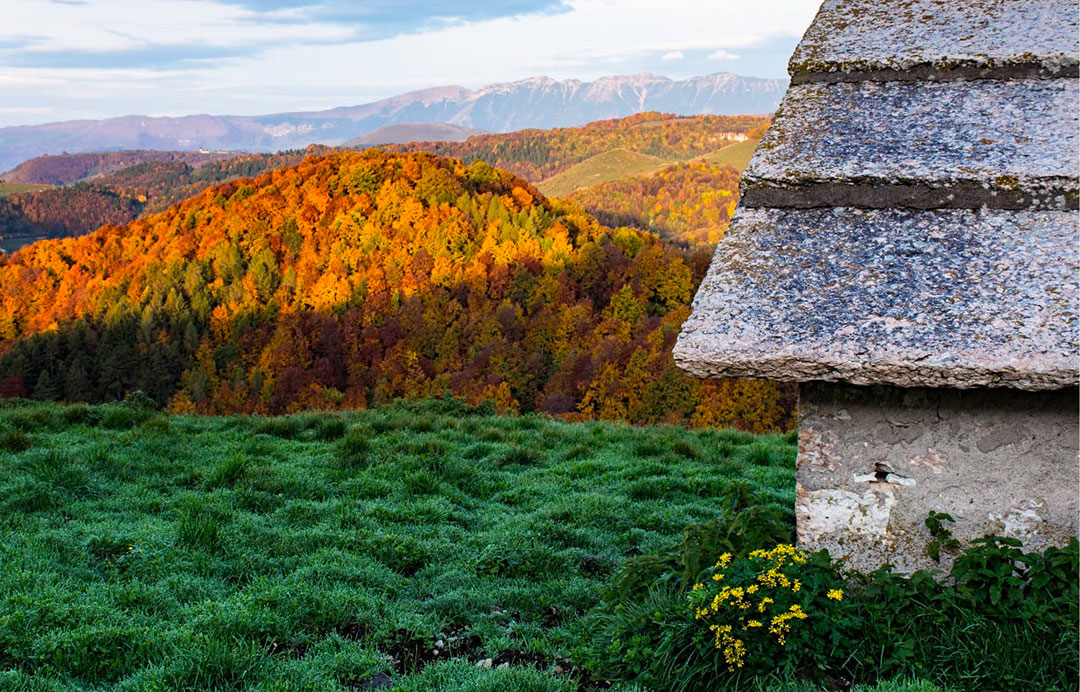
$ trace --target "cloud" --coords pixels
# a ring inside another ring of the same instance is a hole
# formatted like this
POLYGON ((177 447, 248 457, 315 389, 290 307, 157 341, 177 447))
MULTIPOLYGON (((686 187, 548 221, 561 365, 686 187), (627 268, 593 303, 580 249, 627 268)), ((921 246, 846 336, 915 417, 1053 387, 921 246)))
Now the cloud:
POLYGON ((0 107, 0 113, 11 114, 34 114, 49 113, 53 112, 53 109, 48 107, 0 107))
POLYGON ((190 69, 203 69, 213 66, 212 61, 224 58, 255 55, 262 47, 258 46, 169 45, 149 45, 142 47, 108 51, 85 51, 70 50, 48 51, 30 51, 14 54, 3 61, 8 65, 14 67, 59 68, 122 68, 136 66, 146 69, 174 69, 178 67, 186 67, 190 69))
POLYGON ((448 26, 496 18, 570 11, 565 0, 493 0, 485 2, 447 3, 442 0, 281 0, 216 0, 222 4, 241 8, 251 13, 253 23, 289 23, 325 22, 349 25, 356 29, 357 37, 363 40, 373 40, 448 26))
POLYGON ((734 60, 739 58, 739 55, 733 53, 724 49, 719 49, 709 54, 707 58, 711 60, 734 60))
POLYGON ((0 67, 72 67, 103 68, 129 66, 162 69, 187 66, 196 69, 213 60, 254 56, 271 47, 373 41, 502 17, 563 12, 570 10, 563 0, 511 0, 453 5, 437 0, 221 0, 56 0, 43 4, 36 0, 12 0, 13 26, 40 26, 42 36, 7 35, 0 26, 0 67))
MULTIPOLYGON (((5 106, 24 108, 49 107, 66 118, 103 117, 125 113, 202 112, 253 114, 357 104, 420 88, 454 84, 470 87, 543 75, 590 80, 606 75, 652 72, 676 78, 717 72, 717 60, 739 59, 739 74, 764 77, 784 77, 787 59, 817 9, 818 0, 770 0, 766 2, 665 0, 664 21, 658 21, 655 0, 495 0, 479 3, 447 3, 441 0, 95 0, 79 5, 30 0, 3 0, 6 20, 0 23, 0 78, 5 106)), ((0 115, 0 126, 42 120, 28 115, 0 115)))

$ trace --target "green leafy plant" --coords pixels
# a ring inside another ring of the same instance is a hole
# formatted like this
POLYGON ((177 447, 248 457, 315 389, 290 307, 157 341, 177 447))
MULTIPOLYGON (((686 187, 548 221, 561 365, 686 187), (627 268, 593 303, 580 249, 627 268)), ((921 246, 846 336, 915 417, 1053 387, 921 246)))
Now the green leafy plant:
POLYGON ((924 524, 931 533, 932 539, 926 546, 927 555, 936 562, 940 562, 940 553, 943 548, 950 552, 957 550, 961 545, 959 541, 952 537, 951 531, 945 526, 943 522, 955 523, 954 519, 951 515, 930 510, 924 524))

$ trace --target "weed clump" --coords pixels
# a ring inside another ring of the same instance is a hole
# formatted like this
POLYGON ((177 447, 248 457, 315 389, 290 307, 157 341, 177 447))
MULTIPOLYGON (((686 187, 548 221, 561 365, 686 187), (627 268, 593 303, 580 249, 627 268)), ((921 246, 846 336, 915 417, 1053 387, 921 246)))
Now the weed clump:
POLYGON ((177 526, 177 544, 191 549, 202 550, 212 553, 216 552, 223 546, 223 526, 226 521, 224 513, 215 508, 204 506, 199 503, 190 503, 181 510, 177 526))
POLYGON ((233 485, 244 475, 247 463, 245 458, 239 454, 234 454, 214 466, 206 480, 205 485, 206 489, 213 489, 223 487, 229 487, 233 485))
POLYGON ((17 430, 4 430, 0 432, 0 450, 13 453, 18 453, 29 449, 32 445, 31 439, 25 434, 17 430))
POLYGON ((356 470, 366 468, 370 460, 371 444, 363 429, 353 429, 348 432, 339 442, 335 451, 337 459, 342 467, 348 470, 356 470))
POLYGON ((257 434, 267 435, 289 440, 297 439, 304 429, 301 421, 292 417, 277 417, 258 420, 255 425, 253 431, 257 434))

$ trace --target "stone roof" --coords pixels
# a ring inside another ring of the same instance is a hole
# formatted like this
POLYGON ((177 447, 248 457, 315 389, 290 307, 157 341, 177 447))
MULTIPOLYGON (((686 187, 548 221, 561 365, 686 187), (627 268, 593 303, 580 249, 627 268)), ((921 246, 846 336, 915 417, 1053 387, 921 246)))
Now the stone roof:
POLYGON ((742 204, 719 246, 674 350, 677 365, 697 377, 762 377, 791 381, 823 380, 906 386, 1009 387, 1033 390, 1076 386, 1080 379, 1080 295, 1078 185, 1080 169, 1080 82, 1077 78, 1079 4, 1072 0, 826 0, 790 61, 792 84, 743 177, 742 204))
POLYGON ((1080 25, 1076 0, 827 0, 792 56, 789 66, 792 82, 895 80, 927 80, 984 77, 1003 79, 1037 76, 1078 76, 1077 37, 1080 25))

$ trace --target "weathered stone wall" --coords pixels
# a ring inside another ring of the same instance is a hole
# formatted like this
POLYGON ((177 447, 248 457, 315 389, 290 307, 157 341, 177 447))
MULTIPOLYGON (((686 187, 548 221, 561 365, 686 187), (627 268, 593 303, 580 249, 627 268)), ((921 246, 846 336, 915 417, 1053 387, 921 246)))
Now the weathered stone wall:
POLYGON ((1064 544, 1078 529, 1080 397, 1076 388, 1037 393, 1003 389, 964 390, 867 386, 814 382, 800 384, 800 416, 796 511, 800 546, 812 549, 827 548, 834 558, 845 558, 848 566, 868 571, 888 562, 903 573, 926 567, 947 567, 950 559, 943 553, 940 566, 927 556, 926 545, 932 537, 922 523, 930 510, 949 513, 957 522, 949 526, 957 539, 966 540, 992 533, 1020 538, 1029 550, 1064 544))

